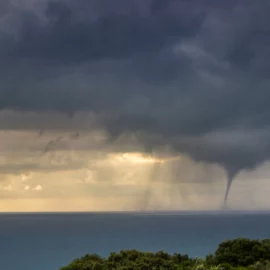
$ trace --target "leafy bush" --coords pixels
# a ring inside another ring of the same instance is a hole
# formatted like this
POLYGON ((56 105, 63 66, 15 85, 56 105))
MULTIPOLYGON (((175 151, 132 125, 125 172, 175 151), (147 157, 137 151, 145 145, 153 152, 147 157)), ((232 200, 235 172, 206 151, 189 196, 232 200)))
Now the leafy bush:
POLYGON ((254 264, 258 261, 265 261, 270 260, 270 240, 265 240, 261 241, 257 240, 252 240, 244 238, 238 238, 240 239, 231 240, 222 242, 218 247, 214 255, 205 257, 209 264, 213 264, 217 265, 226 263, 234 266, 248 266, 254 264))
POLYGON ((270 270, 270 239, 266 239, 261 241, 257 240, 252 240, 244 238, 225 241, 220 244, 214 254, 210 254, 204 259, 197 258, 195 259, 188 257, 188 255, 183 255, 176 253, 171 255, 163 251, 159 251, 155 253, 147 252, 142 252, 135 250, 124 250, 117 253, 113 252, 107 258, 103 258, 95 254, 88 254, 80 258, 75 260, 65 267, 60 268, 60 270, 270 270))

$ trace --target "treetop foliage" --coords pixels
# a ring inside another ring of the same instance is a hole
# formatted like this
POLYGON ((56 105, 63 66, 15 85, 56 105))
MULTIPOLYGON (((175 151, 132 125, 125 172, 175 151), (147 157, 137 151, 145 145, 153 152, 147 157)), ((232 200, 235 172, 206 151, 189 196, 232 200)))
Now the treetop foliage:
POLYGON ((136 250, 123 250, 118 253, 114 252, 110 254, 106 259, 96 254, 88 254, 80 258, 73 261, 68 265, 59 269, 60 270, 181 270, 253 270, 270 270, 270 239, 258 240, 252 240, 244 238, 239 238, 237 239, 225 241, 219 244, 214 254, 209 254, 205 259, 197 258, 191 258, 187 255, 176 253, 172 255, 163 251, 159 251, 155 253, 149 252, 143 252, 136 250))

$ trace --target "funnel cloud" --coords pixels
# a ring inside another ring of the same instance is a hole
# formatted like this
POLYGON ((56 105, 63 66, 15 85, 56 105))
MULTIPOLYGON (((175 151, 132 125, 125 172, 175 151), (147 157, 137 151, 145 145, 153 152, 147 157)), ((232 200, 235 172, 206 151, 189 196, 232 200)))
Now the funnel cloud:
MULTIPOLYGON (((143 151, 156 154, 166 148, 171 156, 186 155, 195 161, 219 165, 227 172, 227 185, 223 201, 226 206, 232 183, 236 175, 244 170, 252 170, 270 159, 270 72, 270 1, 236 0, 221 1, 181 0, 119 0, 115 1, 103 0, 27 0, 23 2, 5 0, 0 6, 0 111, 4 116, 0 118, 0 129, 5 130, 36 130, 39 138, 43 138, 44 130, 62 129, 70 132, 72 140, 80 140, 80 130, 103 129, 108 135, 111 145, 119 138, 125 136, 134 151, 143 151), (6 112, 13 114, 64 114, 68 119, 58 124, 53 117, 38 122, 35 117, 28 117, 22 125, 19 117, 10 120, 6 112), (91 114, 92 123, 75 116, 83 112, 91 114)), ((61 143, 57 138, 45 145, 44 154, 61 143)), ((121 146, 115 151, 121 151, 121 146)))

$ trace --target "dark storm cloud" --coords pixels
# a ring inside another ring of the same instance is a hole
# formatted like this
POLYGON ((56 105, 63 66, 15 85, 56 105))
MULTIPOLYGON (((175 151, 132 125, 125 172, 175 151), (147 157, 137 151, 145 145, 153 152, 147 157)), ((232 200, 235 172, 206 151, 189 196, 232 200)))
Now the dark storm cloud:
POLYGON ((56 64, 64 64, 90 60, 113 59, 121 59, 129 57, 135 54, 158 52, 168 45, 177 40, 194 35, 199 29, 204 17, 204 9, 198 0, 191 5, 184 1, 179 1, 177 5, 173 5, 174 1, 167 1, 173 3, 164 5, 164 9, 160 9, 156 10, 154 3, 147 6, 147 2, 140 1, 136 4, 131 1, 117 1, 113 3, 108 1, 80 1, 67 1, 49 2, 44 12, 46 23, 42 22, 38 16, 32 13, 26 12, 21 17, 21 25, 19 31, 19 42, 14 46, 13 51, 16 57, 30 59, 44 59, 52 61, 56 64), (140 6, 145 6, 146 12, 140 11, 140 6), (93 7, 96 8, 96 14, 93 14, 93 7), (198 3, 198 7, 193 5, 198 3))
POLYGON ((169 0, 124 1, 92 0, 62 1, 34 1, 35 5, 28 4, 27 7, 5 4, 1 14, 0 51, 1 60, 0 91, 0 108, 39 112, 46 111, 57 111, 71 114, 82 110, 94 112, 99 123, 111 134, 112 140, 122 133, 136 134, 149 152, 161 145, 169 145, 173 151, 190 154, 194 159, 221 164, 227 171, 230 178, 240 170, 253 168, 270 157, 270 146, 269 72, 270 64, 270 6, 267 0, 256 1, 248 0, 229 1, 169 0))

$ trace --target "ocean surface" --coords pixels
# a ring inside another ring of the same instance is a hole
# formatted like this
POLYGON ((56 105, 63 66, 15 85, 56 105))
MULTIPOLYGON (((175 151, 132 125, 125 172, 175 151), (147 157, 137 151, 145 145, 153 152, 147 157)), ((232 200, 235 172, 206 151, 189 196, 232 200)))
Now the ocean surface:
POLYGON ((224 240, 240 237, 246 237, 255 239, 270 238, 270 214, 266 213, 197 213, 180 212, 176 213, 80 213, 12 214, 0 214, 0 269, 15 270, 57 270, 61 266, 68 264, 71 260, 89 253, 96 253, 106 257, 110 252, 125 249, 138 249, 144 251, 153 251, 164 250, 170 253, 176 252, 189 255, 193 257, 202 257, 214 251, 219 243, 224 240))

